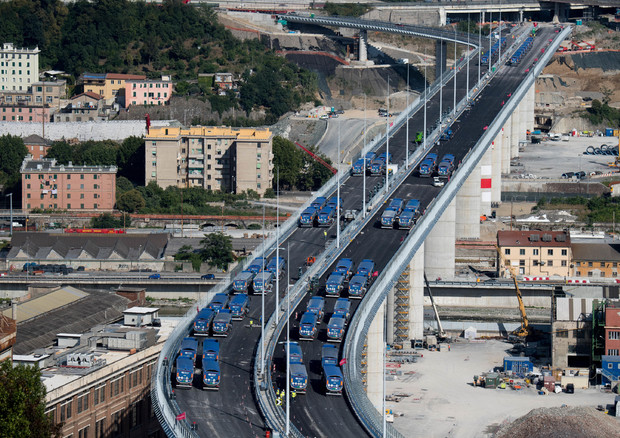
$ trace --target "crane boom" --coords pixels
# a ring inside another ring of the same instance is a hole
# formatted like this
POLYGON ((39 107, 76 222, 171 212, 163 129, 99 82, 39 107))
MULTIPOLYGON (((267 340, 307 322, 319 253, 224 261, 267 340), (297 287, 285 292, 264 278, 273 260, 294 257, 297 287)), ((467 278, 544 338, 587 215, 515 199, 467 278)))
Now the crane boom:
POLYGON ((507 263, 499 247, 496 244, 496 249, 499 256, 503 265, 507 267, 513 280, 515 287, 516 294, 518 301, 519 309, 521 317, 521 328, 515 331, 514 334, 520 337, 524 337, 529 335, 531 331, 525 308, 523 301, 521 292, 518 285, 517 275, 514 269, 511 265, 507 263))
POLYGON ((299 142, 295 142, 296 145, 313 158, 313 159, 321 164, 328 169, 334 174, 336 174, 337 170, 326 162, 319 156, 300 144, 299 142))
POLYGON ((446 338, 446 334, 441 323, 437 308, 432 294, 429 282, 428 282, 426 274, 424 272, 424 278, 428 294, 431 301, 432 307, 434 311, 438 326, 438 334, 440 338, 446 338))

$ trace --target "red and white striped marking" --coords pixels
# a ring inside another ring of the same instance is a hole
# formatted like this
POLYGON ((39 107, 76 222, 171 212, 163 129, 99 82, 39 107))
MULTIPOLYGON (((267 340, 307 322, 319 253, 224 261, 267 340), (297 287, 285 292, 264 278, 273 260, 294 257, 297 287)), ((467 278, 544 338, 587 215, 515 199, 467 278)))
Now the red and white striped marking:
POLYGON ((547 277, 532 277, 527 276, 523 277, 524 282, 525 281, 547 281, 551 278, 547 277))
POLYGON ((566 282, 570 284, 570 283, 585 284, 590 283, 590 280, 586 279, 567 279, 566 282))

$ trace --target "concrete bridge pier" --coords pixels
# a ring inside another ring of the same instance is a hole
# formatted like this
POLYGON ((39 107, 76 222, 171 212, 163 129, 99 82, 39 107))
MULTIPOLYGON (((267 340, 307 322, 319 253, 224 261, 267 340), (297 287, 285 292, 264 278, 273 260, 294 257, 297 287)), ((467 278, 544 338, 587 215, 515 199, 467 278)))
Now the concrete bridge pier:
POLYGON ((510 158, 518 157, 519 153, 519 145, 521 122, 521 114, 520 110, 521 102, 514 111, 511 116, 511 127, 510 150, 510 158))
POLYGON ((424 257, 425 271, 429 279, 441 278, 446 279, 453 278, 455 270, 455 238, 456 200, 453 200, 443 212, 441 217, 428 235, 425 241, 425 248, 424 257))
POLYGON ((359 33, 359 51, 358 49, 359 57, 359 61, 364 62, 368 61, 367 50, 367 31, 365 30, 360 30, 359 33))
POLYGON ((501 202, 501 184, 502 162, 502 147, 503 129, 492 143, 491 147, 492 153, 492 178, 491 203, 497 203, 501 202))
POLYGON ((536 86, 532 85, 526 94, 527 98, 527 108, 526 129, 533 131, 535 127, 535 87, 536 86))
MULTIPOLYGON (((455 235, 456 239, 480 239, 480 233, 481 195, 480 191, 481 185, 481 166, 477 165, 474 169, 456 195, 456 203, 455 207, 458 214, 455 218, 455 235)), ((436 228, 441 223, 441 219, 435 227, 436 228)))
MULTIPOLYGON (((480 200, 480 209, 479 214, 490 215, 491 213, 492 192, 493 184, 493 145, 484 153, 478 167, 480 170, 480 192, 479 196, 480 200)), ((480 231, 478 231, 478 239, 480 236, 480 231)))
POLYGON ((519 137, 519 141, 524 141, 526 138, 526 133, 529 128, 530 124, 529 122, 530 118, 529 90, 528 90, 520 104, 518 108, 520 113, 520 122, 519 137))
POLYGON ((438 79, 442 73, 446 71, 446 67, 447 51, 448 51, 446 42, 442 40, 438 40, 435 44, 435 57, 436 61, 435 68, 435 79, 438 79))
POLYGON ((383 365, 384 344, 385 312, 386 302, 380 306, 369 328, 367 339, 367 350, 366 354, 367 368, 367 372, 366 376, 367 382, 367 396, 380 413, 382 410, 382 405, 384 376, 383 365))
POLYGON ((395 335, 394 331, 395 309, 395 289, 393 288, 388 294, 386 302, 386 328, 387 326, 386 340, 387 344, 392 345, 394 344, 395 335))
POLYGON ((409 330, 409 339, 422 339, 424 330, 424 273, 425 251, 425 243, 422 243, 409 265, 410 295, 409 330))
POLYGON ((512 122, 510 117, 506 122, 502 130, 502 148, 501 171, 502 175, 510 174, 510 160, 512 129, 512 122))

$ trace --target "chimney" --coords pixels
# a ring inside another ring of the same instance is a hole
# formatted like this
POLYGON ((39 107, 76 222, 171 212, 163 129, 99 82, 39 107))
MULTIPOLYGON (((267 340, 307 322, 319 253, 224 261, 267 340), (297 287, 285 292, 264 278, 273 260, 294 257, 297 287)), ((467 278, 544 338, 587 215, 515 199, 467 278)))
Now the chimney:
POLYGON ((13 318, 16 322, 17 320, 17 302, 16 300, 12 300, 12 320, 13 318))

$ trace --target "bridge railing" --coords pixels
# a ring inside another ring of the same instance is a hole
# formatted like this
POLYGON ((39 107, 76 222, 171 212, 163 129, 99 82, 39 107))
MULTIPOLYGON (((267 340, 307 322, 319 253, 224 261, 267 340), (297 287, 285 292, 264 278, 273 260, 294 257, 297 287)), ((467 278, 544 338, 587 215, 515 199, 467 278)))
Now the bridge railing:
MULTIPOLYGON (((363 386, 361 379, 361 354, 364 342, 374 317, 390 291, 395 285, 396 279, 405 268, 433 227, 488 148, 499 131, 547 62, 561 41, 570 33, 571 29, 567 27, 556 39, 540 62, 520 85, 518 89, 489 126, 476 145, 469 153, 463 163, 438 197, 432 202, 412 233, 408 236, 369 291, 352 318, 345 340, 343 354, 348 360, 343 371, 347 393, 354 411, 373 436, 381 436, 383 432, 383 416, 369 400, 363 386)), ((388 436, 401 437, 400 433, 388 424, 388 436)))

